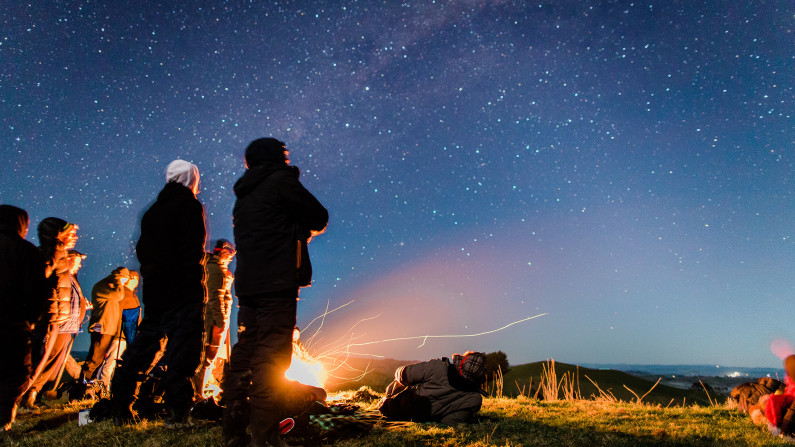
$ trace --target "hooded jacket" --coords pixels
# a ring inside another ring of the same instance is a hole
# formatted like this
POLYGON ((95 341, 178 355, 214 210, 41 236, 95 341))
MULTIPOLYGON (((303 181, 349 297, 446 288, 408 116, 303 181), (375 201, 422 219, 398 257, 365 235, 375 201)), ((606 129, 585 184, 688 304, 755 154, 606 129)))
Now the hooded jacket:
POLYGON ((283 162, 265 162, 249 168, 233 187, 237 198, 233 211, 234 236, 237 249, 237 265, 235 273, 235 288, 238 298, 291 290, 311 284, 311 265, 306 244, 312 231, 322 233, 328 222, 328 212, 314 196, 298 181, 298 169, 287 165, 283 162))
POLYGON ((45 264, 40 252, 34 245, 22 238, 20 234, 27 222, 26 213, 21 209, 8 205, 0 205, 0 304, 3 310, 0 314, 0 324, 3 328, 25 326, 38 320, 47 308, 49 293, 45 278, 45 264))
POLYGON ((95 284, 92 290, 92 310, 89 322, 89 331, 107 335, 117 335, 120 333, 121 317, 121 308, 120 303, 125 297, 125 292, 126 288, 120 283, 120 279, 124 277, 129 277, 129 270, 123 267, 117 267, 112 273, 95 284))
MULTIPOLYGON (((421 421, 434 421, 449 425, 466 421, 482 407, 482 396, 479 390, 479 384, 469 382, 463 379, 457 371, 456 365, 452 363, 446 358, 440 358, 401 367, 396 370, 395 379, 403 393, 412 393, 411 398, 406 400, 412 408, 405 408, 412 420, 421 421)), ((396 397, 387 395, 386 400, 396 397)), ((382 413, 389 407, 382 407, 382 413)), ((385 413, 389 417, 393 416, 385 413)))
POLYGON ((205 311, 205 330, 208 334, 213 325, 219 328, 226 328, 230 317, 233 298, 232 299, 231 289, 234 277, 230 271, 219 264, 218 255, 207 253, 206 258, 207 288, 208 294, 207 303, 205 311))
POLYGON ((137 257, 141 265, 141 273, 143 285, 143 303, 148 308, 172 308, 188 302, 203 302, 205 294, 204 289, 204 271, 203 262, 206 233, 203 207, 190 188, 175 180, 168 182, 158 196, 157 200, 145 213, 141 222, 141 233, 136 246, 137 257))

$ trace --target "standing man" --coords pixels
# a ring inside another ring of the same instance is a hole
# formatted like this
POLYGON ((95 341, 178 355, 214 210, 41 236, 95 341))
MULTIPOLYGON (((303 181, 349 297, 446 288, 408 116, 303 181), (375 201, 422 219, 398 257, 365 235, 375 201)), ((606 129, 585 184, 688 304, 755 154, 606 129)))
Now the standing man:
POLYGON ((197 396, 200 400, 204 398, 203 393, 205 382, 205 374, 208 368, 214 370, 213 364, 222 346, 229 342, 226 338, 229 327, 233 297, 231 291, 234 277, 228 268, 236 253, 234 246, 227 239, 219 239, 216 243, 212 253, 207 253, 205 267, 207 282, 207 301, 205 309, 204 346, 203 364, 194 378, 197 396))
POLYGON ((233 211, 235 243, 238 249, 235 287, 240 306, 238 316, 238 341, 232 349, 229 371, 223 382, 225 405, 223 421, 223 439, 226 446, 247 445, 246 427, 251 426, 251 445, 280 445, 278 424, 282 416, 282 391, 285 381, 284 373, 290 365, 292 349, 292 336, 296 321, 296 307, 299 287, 310 286, 312 272, 307 247, 311 237, 324 231, 328 221, 328 212, 321 204, 299 181, 299 170, 289 165, 288 152, 283 142, 273 138, 262 138, 254 141, 246 148, 245 158, 247 170, 233 187, 237 198, 233 211))
POLYGON ((3 358, 4 366, 0 368, 0 424, 2 431, 9 431, 16 415, 17 408, 30 383, 33 367, 31 357, 31 334, 33 326, 48 307, 49 290, 46 284, 44 259, 38 249, 25 239, 28 231, 29 217, 26 211, 15 206, 3 204, 0 208, 0 304, 3 310, 0 314, 0 338, 3 342, 4 350, 3 358))
POLYGON ((196 166, 184 160, 175 160, 168 165, 166 172, 166 184, 153 204, 142 217, 140 237, 136 246, 143 284, 144 315, 134 340, 125 352, 122 365, 117 369, 111 383, 111 410, 115 423, 119 425, 133 421, 135 417, 132 406, 136 399, 140 380, 150 368, 154 359, 161 349, 161 340, 167 339, 164 358, 168 368, 164 378, 165 402, 171 415, 166 424, 171 427, 182 427, 190 423, 189 414, 194 394, 192 379, 201 361, 205 286, 203 262, 206 233, 203 207, 196 197, 199 190, 199 172, 196 166))

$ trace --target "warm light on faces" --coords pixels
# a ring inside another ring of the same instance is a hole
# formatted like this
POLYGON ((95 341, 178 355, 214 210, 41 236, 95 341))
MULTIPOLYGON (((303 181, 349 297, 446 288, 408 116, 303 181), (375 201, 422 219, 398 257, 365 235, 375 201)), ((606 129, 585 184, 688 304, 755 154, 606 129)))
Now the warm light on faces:
POLYGON ((78 239, 77 232, 80 226, 76 225, 71 225, 68 229, 58 234, 57 238, 60 242, 64 244, 64 249, 70 249, 74 248, 78 239))

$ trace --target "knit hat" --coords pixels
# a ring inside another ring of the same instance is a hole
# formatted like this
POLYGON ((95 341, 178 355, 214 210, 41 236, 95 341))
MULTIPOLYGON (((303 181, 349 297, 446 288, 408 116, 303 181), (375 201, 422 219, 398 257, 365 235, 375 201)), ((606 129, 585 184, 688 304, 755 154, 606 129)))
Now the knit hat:
POLYGON ((166 172, 166 182, 176 182, 182 184, 195 193, 198 193, 199 178, 200 178, 198 167, 192 163, 179 159, 178 159, 171 162, 168 166, 166 172))
POLYGON ((485 373, 486 363, 486 358, 485 353, 468 351, 464 355, 456 354, 453 355, 453 363, 461 376, 468 381, 477 383, 481 381, 485 373))
POLYGON ((261 138, 251 142, 246 149, 245 154, 246 163, 249 168, 266 163, 284 163, 286 159, 284 153, 286 150, 284 142, 274 138, 261 138))
POLYGON ((223 250, 227 251, 233 255, 236 253, 236 250, 232 243, 225 239, 218 239, 213 250, 213 254, 218 254, 223 250))

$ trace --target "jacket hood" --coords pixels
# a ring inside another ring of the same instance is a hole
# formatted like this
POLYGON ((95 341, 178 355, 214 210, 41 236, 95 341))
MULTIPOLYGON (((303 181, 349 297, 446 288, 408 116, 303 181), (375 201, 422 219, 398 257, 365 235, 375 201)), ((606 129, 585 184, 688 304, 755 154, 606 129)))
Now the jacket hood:
POLYGON ((178 159, 171 162, 166 169, 166 182, 176 182, 185 186, 195 194, 199 191, 198 187, 200 177, 198 167, 192 163, 179 159, 178 159))
POLYGON ((19 234, 21 238, 26 233, 29 223, 29 218, 27 212, 20 208, 10 205, 0 205, 0 232, 14 234, 14 233, 19 234))
POLYGON ((254 189, 265 179, 274 173, 280 171, 292 172, 298 175, 298 169, 294 167, 287 165, 282 162, 266 162, 250 168, 249 168, 234 185, 234 192, 238 198, 244 197, 254 189))

